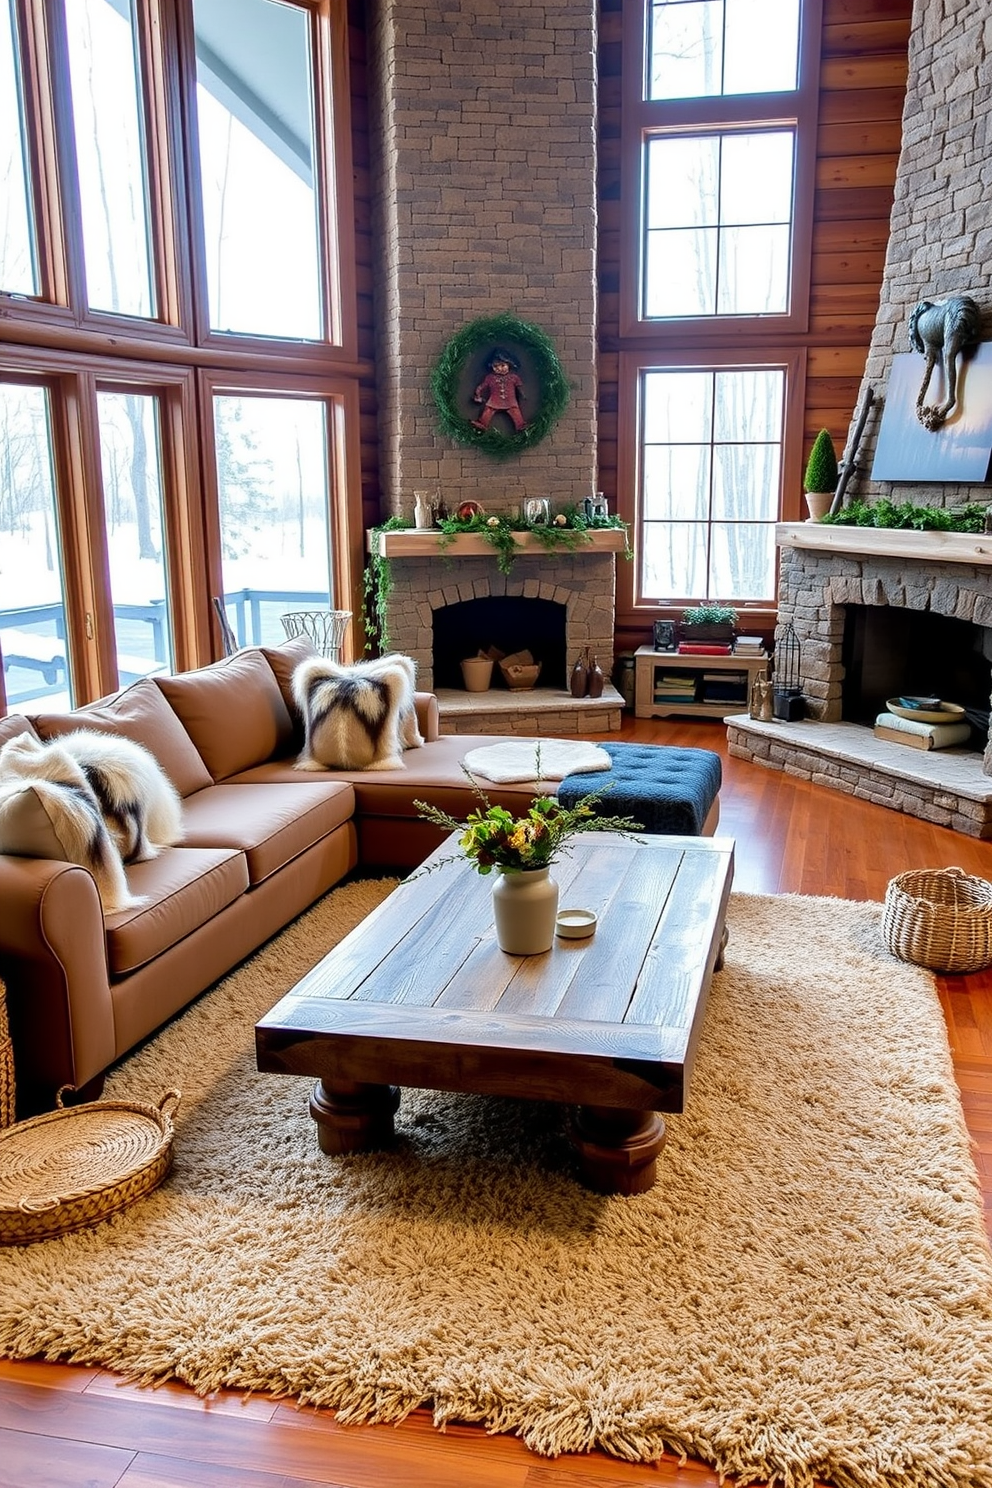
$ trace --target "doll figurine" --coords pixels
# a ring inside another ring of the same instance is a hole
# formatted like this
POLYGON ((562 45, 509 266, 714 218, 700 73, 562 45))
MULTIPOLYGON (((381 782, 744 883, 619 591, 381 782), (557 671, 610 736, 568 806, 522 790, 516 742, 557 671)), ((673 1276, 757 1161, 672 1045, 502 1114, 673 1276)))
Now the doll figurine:
POLYGON ((481 431, 486 430, 497 412, 505 412, 518 432, 526 427, 526 422, 518 404, 518 398, 523 394, 523 384, 517 370, 518 365, 510 355, 497 347, 487 360, 487 375, 475 390, 473 401, 484 405, 478 419, 471 420, 473 427, 481 431))

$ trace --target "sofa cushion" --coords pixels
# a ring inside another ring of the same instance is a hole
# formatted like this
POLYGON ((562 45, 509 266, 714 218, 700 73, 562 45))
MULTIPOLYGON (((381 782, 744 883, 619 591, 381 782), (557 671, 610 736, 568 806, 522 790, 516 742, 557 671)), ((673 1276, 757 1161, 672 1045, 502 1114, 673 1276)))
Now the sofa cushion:
POLYGON ((293 724, 271 668, 260 650, 251 648, 196 671, 153 679, 191 738, 215 782, 292 749, 294 737, 293 724))
POLYGON ((81 728, 120 735, 145 746, 153 755, 181 796, 186 796, 212 783, 210 774, 185 728, 152 679, 141 679, 109 700, 65 713, 36 715, 35 724, 43 739, 52 739, 81 728))
POLYGON ((298 637, 276 647, 262 647, 261 650, 273 673, 290 715, 294 728, 293 750, 299 750, 302 746, 304 734, 303 720, 293 695, 292 684, 293 673, 300 662, 317 654, 314 646, 306 637, 298 637))
POLYGON ((124 976, 147 963, 211 919, 246 891, 249 882, 245 854, 229 848, 189 848, 185 846, 167 849, 157 858, 130 866, 129 872, 130 886, 135 893, 145 897, 146 903, 114 916, 107 922, 106 934, 109 965, 112 977, 124 976))
POLYGON ((10 739, 25 733, 38 737, 37 732, 30 720, 24 716, 13 714, 0 719, 0 747, 10 739))
MULTIPOLYGON (((393 772, 337 770, 328 772, 328 778, 350 781, 355 791, 356 809, 358 814, 414 818, 419 814, 414 802, 420 799, 461 818, 480 804, 462 767, 465 756, 472 749, 493 743, 493 736, 445 735, 419 749, 406 751, 403 756, 404 768, 393 772)), ((518 811, 533 798, 537 786, 534 781, 499 785, 480 780, 479 784, 491 802, 518 811)), ((546 794, 554 795, 558 786, 555 782, 546 782, 546 794)), ((324 778, 320 773, 307 777, 318 781, 324 778)))
POLYGON ((256 885, 350 819, 354 810, 354 795, 349 783, 333 781, 314 781, 312 777, 290 790, 280 784, 234 785, 224 783, 209 788, 184 801, 184 846, 222 846, 242 850, 247 858, 250 882, 256 885))

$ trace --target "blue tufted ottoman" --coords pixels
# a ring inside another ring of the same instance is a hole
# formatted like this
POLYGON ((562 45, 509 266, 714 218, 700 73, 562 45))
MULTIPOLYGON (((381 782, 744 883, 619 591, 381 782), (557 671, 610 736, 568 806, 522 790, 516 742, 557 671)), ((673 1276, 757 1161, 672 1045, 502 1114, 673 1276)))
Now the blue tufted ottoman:
POLYGON ((604 815, 626 815, 643 824, 645 833, 668 835, 701 835, 722 783, 721 757, 709 750, 628 743, 607 743, 595 741, 613 760, 610 770, 569 775, 560 782, 557 797, 565 806, 573 806, 581 797, 592 792, 606 792, 597 810, 604 815))

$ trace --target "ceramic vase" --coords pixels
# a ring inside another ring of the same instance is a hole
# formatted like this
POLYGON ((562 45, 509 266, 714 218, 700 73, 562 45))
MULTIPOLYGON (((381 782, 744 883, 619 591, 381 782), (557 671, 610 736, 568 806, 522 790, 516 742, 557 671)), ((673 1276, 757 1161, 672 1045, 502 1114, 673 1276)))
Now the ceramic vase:
POLYGON ((492 896, 497 943, 504 952, 516 955, 539 954, 550 950, 554 939, 559 893, 557 882, 551 878, 549 867, 518 871, 497 870, 492 896))

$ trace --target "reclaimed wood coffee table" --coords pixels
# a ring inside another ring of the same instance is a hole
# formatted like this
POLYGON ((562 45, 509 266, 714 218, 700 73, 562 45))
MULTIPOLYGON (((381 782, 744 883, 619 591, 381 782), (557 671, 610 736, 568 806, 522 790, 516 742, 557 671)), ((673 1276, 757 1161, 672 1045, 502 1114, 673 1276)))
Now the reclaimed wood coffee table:
MULTIPOLYGON (((682 1111, 712 974, 722 963, 725 915, 733 874, 733 842, 724 838, 658 837, 637 841, 598 831, 574 839, 574 852, 553 865, 562 907, 591 908, 599 915, 596 933, 584 941, 559 938, 547 954, 517 958, 496 945, 491 904, 491 883, 461 859, 405 881, 303 979, 255 1026, 259 1070, 318 1077, 309 1102, 322 1151, 333 1155, 388 1146, 402 1086, 556 1101, 573 1107, 570 1128, 583 1182, 600 1192, 630 1194, 651 1188, 666 1131, 660 1113, 682 1111)), ((451 856, 458 839, 454 834, 427 862, 451 856)))

